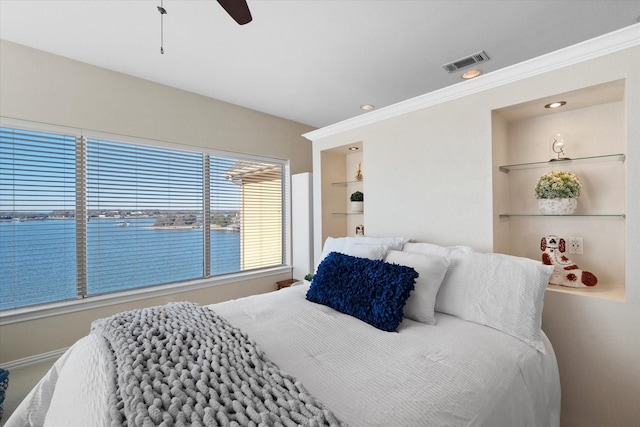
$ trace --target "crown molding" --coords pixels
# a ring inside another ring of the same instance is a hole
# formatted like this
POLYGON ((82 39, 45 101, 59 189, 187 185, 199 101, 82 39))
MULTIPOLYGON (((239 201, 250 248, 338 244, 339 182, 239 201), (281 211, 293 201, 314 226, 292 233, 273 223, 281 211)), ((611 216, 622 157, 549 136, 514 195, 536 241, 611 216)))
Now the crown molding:
POLYGON ((528 78, 629 48, 640 45, 640 22, 621 29, 550 53, 497 70, 472 80, 462 82, 437 90, 358 116, 303 134, 304 137, 312 141, 320 139, 414 111, 528 78))

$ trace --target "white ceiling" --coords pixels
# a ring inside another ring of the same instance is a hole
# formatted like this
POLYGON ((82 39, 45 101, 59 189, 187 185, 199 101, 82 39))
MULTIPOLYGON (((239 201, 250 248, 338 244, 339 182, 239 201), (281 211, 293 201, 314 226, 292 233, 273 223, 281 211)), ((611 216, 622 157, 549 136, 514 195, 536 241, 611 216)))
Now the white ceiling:
POLYGON ((160 54, 160 15, 156 8, 161 0, 0 0, 0 38, 106 68, 318 127, 329 125, 365 113, 358 108, 363 104, 372 104, 379 108, 460 82, 460 73, 448 74, 441 66, 484 49, 491 59, 479 67, 486 73, 637 23, 640 12, 640 0, 558 0, 554 1, 500 0, 389 1, 247 0, 254 20, 245 26, 238 26, 214 0, 164 0, 164 55, 160 54))

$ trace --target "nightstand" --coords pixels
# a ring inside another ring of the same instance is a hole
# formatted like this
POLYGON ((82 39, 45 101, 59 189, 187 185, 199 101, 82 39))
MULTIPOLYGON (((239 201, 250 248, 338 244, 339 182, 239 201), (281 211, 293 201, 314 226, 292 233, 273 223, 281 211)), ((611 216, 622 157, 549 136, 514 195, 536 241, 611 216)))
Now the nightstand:
POLYGON ((287 279, 289 280, 278 281, 277 284, 277 290, 281 290, 280 289, 292 286, 293 284, 299 282, 299 280, 295 279, 287 279))

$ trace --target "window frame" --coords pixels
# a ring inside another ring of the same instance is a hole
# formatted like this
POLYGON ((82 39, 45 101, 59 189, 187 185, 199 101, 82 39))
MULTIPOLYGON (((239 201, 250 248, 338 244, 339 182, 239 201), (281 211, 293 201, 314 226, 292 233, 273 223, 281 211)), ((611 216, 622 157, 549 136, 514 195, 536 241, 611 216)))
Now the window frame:
MULTIPOLYGON (((290 168, 290 161, 266 156, 241 153, 150 139, 118 135, 103 132, 39 123, 4 117, 0 117, 0 126, 29 131, 69 135, 73 135, 79 138, 100 140, 195 152, 201 153, 205 157, 212 157, 216 156, 240 160, 263 162, 270 162, 281 165, 283 178, 282 187, 282 265, 229 273, 164 284, 160 284, 97 295, 89 295, 82 298, 71 299, 14 308, 0 311, 0 325, 97 308, 122 303, 158 297, 261 278, 267 278, 291 272, 291 238, 290 217, 291 213, 290 168)), ((207 173, 203 173, 204 179, 208 178, 207 173)), ((203 250, 206 257, 209 250, 203 250)))

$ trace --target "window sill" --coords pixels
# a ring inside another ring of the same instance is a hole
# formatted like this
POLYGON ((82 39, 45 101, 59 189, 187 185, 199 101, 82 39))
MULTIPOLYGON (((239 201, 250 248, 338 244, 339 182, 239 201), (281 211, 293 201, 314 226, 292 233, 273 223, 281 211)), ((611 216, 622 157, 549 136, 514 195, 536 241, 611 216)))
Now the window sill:
POLYGON ((273 276, 291 272, 292 266, 281 266, 257 271, 239 273, 205 279, 201 279, 147 288, 91 297, 82 299, 58 302, 8 310, 0 312, 0 326, 15 323, 85 310, 108 306, 121 303, 151 298, 196 290, 209 287, 240 282, 245 280, 273 276))

